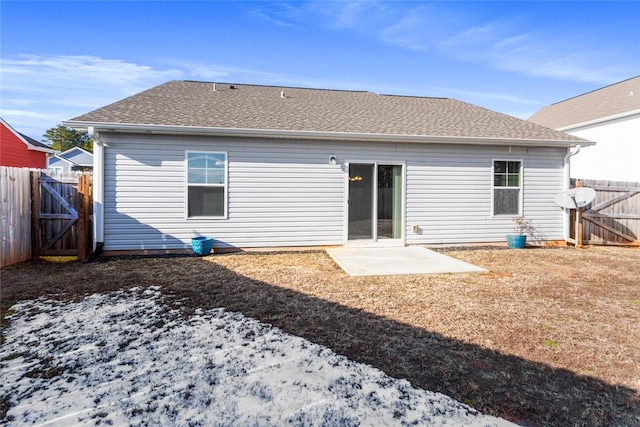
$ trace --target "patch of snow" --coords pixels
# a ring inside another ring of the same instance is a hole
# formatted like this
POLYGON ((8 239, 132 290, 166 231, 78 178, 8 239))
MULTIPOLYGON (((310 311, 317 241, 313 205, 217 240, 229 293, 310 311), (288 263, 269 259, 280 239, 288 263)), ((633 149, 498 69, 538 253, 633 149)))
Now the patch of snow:
POLYGON ((200 426, 271 426, 275 425, 318 426, 371 426, 418 425, 441 426, 511 426, 508 421, 485 415, 444 395, 411 387, 408 381, 395 379, 370 366, 354 362, 324 347, 239 314, 222 309, 200 310, 186 319, 177 310, 167 309, 159 289, 137 289, 115 293, 92 295, 77 303, 64 303, 44 299, 21 302, 15 306, 0 354, 2 378, 0 389, 12 404, 3 422, 7 426, 163 425, 200 426))

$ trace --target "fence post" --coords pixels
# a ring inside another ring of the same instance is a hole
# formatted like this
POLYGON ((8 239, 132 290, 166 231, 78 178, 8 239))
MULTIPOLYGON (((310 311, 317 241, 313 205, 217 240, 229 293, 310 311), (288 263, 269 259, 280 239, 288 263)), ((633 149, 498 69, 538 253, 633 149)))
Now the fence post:
POLYGON ((30 175, 31 177, 31 232, 32 258, 38 258, 40 254, 40 187, 39 183, 40 171, 31 171, 30 175))
POLYGON ((90 176, 85 174, 84 174, 79 176, 78 177, 78 191, 79 195, 78 200, 78 224, 77 228, 78 246, 78 259, 86 259, 89 255, 89 218, 90 176))
MULTIPOLYGON (((577 207, 576 212, 576 248, 582 248, 583 238, 583 230, 582 207, 577 207)), ((581 188, 584 186, 583 181, 578 180, 576 183, 576 188, 581 188)))

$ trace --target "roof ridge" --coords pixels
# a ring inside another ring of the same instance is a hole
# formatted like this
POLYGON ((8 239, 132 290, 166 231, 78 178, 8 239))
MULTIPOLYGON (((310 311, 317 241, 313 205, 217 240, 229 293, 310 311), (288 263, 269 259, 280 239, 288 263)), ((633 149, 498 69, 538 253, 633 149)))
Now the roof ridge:
POLYGON ((246 83, 239 83, 216 81, 183 80, 182 80, 182 82, 195 83, 223 85, 238 86, 260 87, 265 88, 292 89, 323 91, 347 92, 364 93, 368 93, 375 94, 377 93, 365 90, 336 89, 320 88, 297 86, 275 85, 265 85, 246 83))
POLYGON ((411 95, 391 94, 386 94, 382 93, 378 95, 381 96, 395 97, 412 98, 427 99, 448 100, 456 100, 451 98, 445 97, 426 96, 416 95, 411 95))
POLYGON ((245 86, 263 88, 286 89, 313 90, 312 91, 340 92, 363 93, 368 93, 374 95, 381 96, 428 99, 451 100, 453 98, 445 97, 430 96, 418 95, 409 95, 386 93, 378 93, 373 91, 367 90, 341 89, 322 88, 298 86, 274 85, 266 85, 247 83, 237 83, 217 81, 206 81, 186 79, 187 80, 180 80, 183 82, 194 83, 236 86, 245 86))

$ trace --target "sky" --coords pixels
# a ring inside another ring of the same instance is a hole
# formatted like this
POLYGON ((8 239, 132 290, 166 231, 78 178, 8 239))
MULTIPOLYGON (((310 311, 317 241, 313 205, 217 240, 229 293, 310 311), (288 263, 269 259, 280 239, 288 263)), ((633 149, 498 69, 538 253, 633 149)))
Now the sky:
POLYGON ((186 80, 369 91, 387 94, 454 98, 524 119, 542 107, 640 74, 640 25, 640 2, 591 1, 587 2, 387 1, 291 1, 287 2, 159 1, 0 1, 0 116, 18 131, 40 141, 45 131, 67 120, 170 80, 186 80))

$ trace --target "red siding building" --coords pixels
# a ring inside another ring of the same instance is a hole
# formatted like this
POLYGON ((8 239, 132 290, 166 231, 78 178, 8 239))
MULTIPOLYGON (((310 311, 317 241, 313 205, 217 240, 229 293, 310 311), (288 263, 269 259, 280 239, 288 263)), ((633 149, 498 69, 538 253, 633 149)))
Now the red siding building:
POLYGON ((14 130, 4 119, 0 118, 0 166, 23 167, 45 169, 47 155, 55 153, 55 151, 47 146, 33 139, 14 130))

